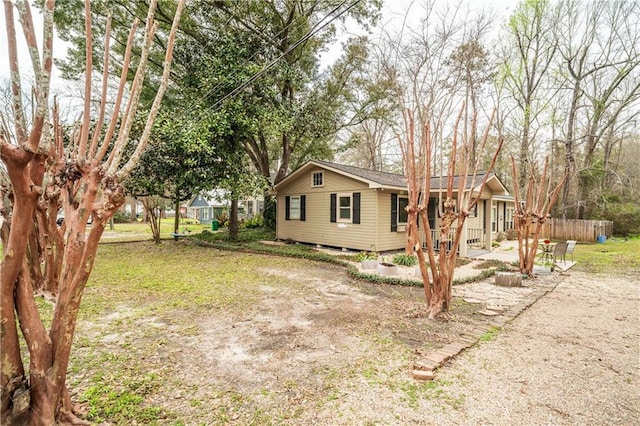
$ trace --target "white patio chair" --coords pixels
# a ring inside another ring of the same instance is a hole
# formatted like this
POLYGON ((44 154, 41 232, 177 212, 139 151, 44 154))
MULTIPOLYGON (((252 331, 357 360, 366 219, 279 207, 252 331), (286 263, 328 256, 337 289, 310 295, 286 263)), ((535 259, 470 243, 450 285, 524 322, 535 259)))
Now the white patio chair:
POLYGON ((574 261, 573 254, 575 248, 577 244, 577 241, 575 240, 567 240, 567 248, 566 252, 567 256, 569 254, 571 255, 571 259, 572 263, 574 261))

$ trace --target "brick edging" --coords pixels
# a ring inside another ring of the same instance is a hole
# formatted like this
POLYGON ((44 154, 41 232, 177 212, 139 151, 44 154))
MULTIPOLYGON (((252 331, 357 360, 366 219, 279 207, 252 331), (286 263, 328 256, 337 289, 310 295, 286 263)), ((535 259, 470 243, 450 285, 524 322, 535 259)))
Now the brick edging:
POLYGON ((465 350, 479 343, 483 335, 493 330, 500 330, 507 324, 511 322, 527 309, 544 296, 555 289, 561 281, 560 279, 553 284, 544 288, 537 288, 523 299, 520 303, 512 306, 502 314, 480 324, 476 324, 471 330, 464 333, 455 341, 441 348, 422 356, 414 362, 413 367, 412 377, 417 380, 434 380, 436 371, 465 350))

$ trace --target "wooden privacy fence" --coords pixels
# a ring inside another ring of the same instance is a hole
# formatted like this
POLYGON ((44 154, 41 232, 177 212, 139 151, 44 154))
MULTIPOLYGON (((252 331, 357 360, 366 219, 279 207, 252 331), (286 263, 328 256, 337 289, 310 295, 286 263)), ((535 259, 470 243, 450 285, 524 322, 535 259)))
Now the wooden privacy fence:
POLYGON ((576 240, 582 242, 596 242, 599 236, 603 236, 608 239, 612 236, 613 230, 613 221, 595 220, 562 219, 552 218, 547 221, 543 227, 540 236, 557 240, 576 240))

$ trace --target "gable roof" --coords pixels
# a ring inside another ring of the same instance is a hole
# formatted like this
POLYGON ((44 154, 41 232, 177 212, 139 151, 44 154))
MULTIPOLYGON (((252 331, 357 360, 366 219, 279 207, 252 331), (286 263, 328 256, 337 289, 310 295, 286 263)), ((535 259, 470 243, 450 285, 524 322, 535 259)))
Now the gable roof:
POLYGON ((228 191, 217 189, 213 189, 215 190, 200 193, 196 195, 188 202, 187 207, 226 207, 228 203, 228 191))
POLYGON ((370 187, 374 187, 377 185, 383 187, 391 187, 406 188, 406 179, 404 175, 393 173, 377 171, 354 166, 338 164, 325 161, 313 160, 311 161, 321 165, 330 170, 341 172, 344 174, 362 181, 370 183, 370 187))
MULTIPOLYGON (((300 175, 313 168, 323 168, 352 178, 368 184, 370 188, 380 188, 396 190, 407 190, 407 184, 405 176, 400 174, 376 171, 354 166, 340 164, 318 160, 310 160, 288 175, 274 186, 274 190, 300 175)), ((490 173, 487 183, 492 190, 499 193, 508 194, 507 189, 498 177, 494 173, 490 173)), ((473 176, 467 176, 465 184, 465 189, 470 190, 478 190, 484 178, 485 173, 479 173, 473 180, 473 176)), ((435 191, 441 189, 445 189, 447 184, 447 177, 431 177, 430 184, 430 190, 435 191)), ((458 188, 460 176, 454 176, 454 190, 458 188)))

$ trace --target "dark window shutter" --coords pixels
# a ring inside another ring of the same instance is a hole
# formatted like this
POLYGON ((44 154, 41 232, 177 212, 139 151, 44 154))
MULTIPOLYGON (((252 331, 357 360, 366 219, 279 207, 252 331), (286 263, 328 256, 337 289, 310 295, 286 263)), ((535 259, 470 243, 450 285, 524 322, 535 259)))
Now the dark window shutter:
POLYGON ((506 203, 507 202, 503 203, 503 231, 505 231, 507 230, 506 221, 506 203))
POLYGON ((486 232, 487 206, 487 200, 483 200, 483 218, 482 223, 483 231, 486 232))
POLYGON ((361 193, 357 192, 352 194, 353 207, 352 222, 354 224, 360 224, 360 214, 361 208, 360 210, 361 193))
POLYGON ((397 227, 398 205, 398 195, 392 192, 391 197, 391 232, 395 232, 397 231, 397 227))
POLYGON ((306 195, 301 195, 300 198, 300 221, 305 221, 306 219, 306 212, 305 214, 306 206, 306 195))
POLYGON ((334 194, 330 194, 330 222, 336 222, 337 198, 337 194, 333 193, 334 194))
MULTIPOLYGON (((417 228, 420 228, 421 216, 420 212, 419 214, 416 215, 416 219, 417 225, 416 223, 417 228)), ((422 195, 422 194, 423 193, 419 192, 418 199, 418 205, 422 200, 421 201, 422 195)))
POLYGON ((285 220, 290 220, 290 196, 286 196, 285 199, 285 220))

